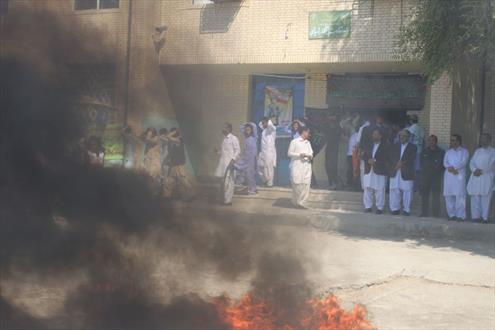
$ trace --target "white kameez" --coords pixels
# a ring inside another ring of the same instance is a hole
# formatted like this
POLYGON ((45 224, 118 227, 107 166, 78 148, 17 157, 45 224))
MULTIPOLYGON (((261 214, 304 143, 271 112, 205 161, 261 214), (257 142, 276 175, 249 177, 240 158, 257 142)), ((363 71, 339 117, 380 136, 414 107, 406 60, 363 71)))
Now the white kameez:
MULTIPOLYGON (((389 200, 390 208, 392 212, 400 210, 402 201, 404 211, 410 213, 410 209, 412 201, 413 194, 413 190, 414 180, 404 180, 401 174, 401 170, 399 169, 394 177, 390 177, 390 189, 389 200)), ((401 158, 408 144, 401 144, 401 151, 400 158, 401 158)))
POLYGON ((443 193, 445 197, 448 217, 457 217, 462 219, 466 218, 465 206, 466 202, 466 177, 465 168, 469 158, 469 152, 464 148, 460 147, 456 149, 449 149, 446 153, 444 159, 444 167, 447 169, 452 166, 458 171, 457 175, 453 174, 446 170, 444 174, 444 186, 443 193))
POLYGON ((259 166, 261 170, 261 176, 264 182, 269 186, 273 186, 274 170, 276 166, 277 161, 276 144, 276 128, 272 121, 268 119, 267 127, 263 129, 262 123, 258 124, 263 130, 262 134, 261 143, 261 151, 258 158, 259 166))
POLYGON ((224 138, 221 146, 219 163, 218 164, 215 173, 215 177, 224 177, 227 168, 232 160, 236 161, 239 157, 240 153, 240 148, 239 141, 237 137, 230 133, 224 138))
MULTIPOLYGON (((375 174, 373 166, 368 174, 364 174, 363 179, 363 187, 364 189, 363 202, 366 209, 372 208, 373 204, 373 196, 375 199, 375 204, 378 210, 384 210, 385 199, 386 177, 387 176, 375 174)), ((372 158, 374 158, 380 144, 374 144, 372 154, 372 158)))
POLYGON ((476 177, 472 173, 467 186, 467 191, 471 198, 471 218, 476 219, 482 218, 487 222, 490 209, 490 203, 495 183, 495 149, 491 147, 486 148, 480 148, 476 150, 470 162, 470 168, 472 172, 479 168, 482 172, 481 176, 476 177))
POLYGON ((229 165, 232 160, 236 161, 240 155, 240 148, 239 141, 237 137, 230 133, 223 140, 220 152, 220 157, 218 165, 215 172, 215 176, 222 178, 221 182, 222 186, 221 189, 223 193, 223 202, 226 204, 231 204, 235 186, 234 181, 234 174, 232 170, 227 173, 227 169, 229 165))
POLYGON ((291 160, 290 166, 291 172, 291 180, 293 191, 293 197, 292 201, 295 206, 303 206, 309 195, 309 188, 310 188, 312 172, 311 159, 307 157, 301 157, 301 153, 313 157, 313 152, 309 141, 299 137, 292 140, 289 146, 288 152, 288 156, 291 160))

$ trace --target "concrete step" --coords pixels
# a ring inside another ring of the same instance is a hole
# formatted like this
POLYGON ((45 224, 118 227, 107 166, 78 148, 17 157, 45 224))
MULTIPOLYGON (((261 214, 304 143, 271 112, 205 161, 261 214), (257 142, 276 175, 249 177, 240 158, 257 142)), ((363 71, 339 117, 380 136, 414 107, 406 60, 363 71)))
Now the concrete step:
MULTIPOLYGON (((330 191, 326 190, 312 189, 306 205, 312 208, 333 210, 356 211, 362 211, 363 207, 362 198, 362 192, 348 191, 330 191)), ((288 188, 278 187, 267 188, 259 186, 257 195, 248 195, 240 193, 235 194, 234 199, 242 200, 245 199, 256 199, 269 200, 273 201, 274 205, 278 203, 286 203, 291 200, 292 190, 288 188)), ((203 195, 211 197, 218 190, 218 186, 209 184, 201 185, 200 190, 203 195)), ((419 214, 421 211, 420 194, 415 194, 412 209, 412 214, 419 214)), ((388 194, 386 199, 388 202, 388 194)))

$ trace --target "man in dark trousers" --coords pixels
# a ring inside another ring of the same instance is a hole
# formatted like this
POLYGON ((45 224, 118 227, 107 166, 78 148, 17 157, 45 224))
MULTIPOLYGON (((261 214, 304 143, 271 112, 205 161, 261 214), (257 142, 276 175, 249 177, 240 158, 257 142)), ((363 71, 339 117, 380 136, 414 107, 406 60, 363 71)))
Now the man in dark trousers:
POLYGON ((435 135, 431 135, 427 140, 427 147, 423 150, 421 154, 422 175, 421 182, 422 212, 420 216, 425 217, 429 216, 430 206, 429 208, 430 194, 432 199, 432 214, 435 218, 439 216, 440 204, 440 199, 441 181, 444 169, 443 162, 445 151, 437 146, 438 139, 435 135))
POLYGON ((410 137, 410 133, 406 130, 399 131, 399 143, 395 144, 390 150, 390 184, 389 203, 390 209, 393 215, 398 215, 400 212, 402 202, 404 216, 409 216, 411 212, 411 207, 413 196, 413 192, 415 172, 415 164, 417 148, 414 144, 409 143, 410 137))
POLYGON ((326 145, 325 152, 326 152, 325 167, 328 179, 329 190, 333 190, 337 188, 339 184, 338 177, 338 158, 340 139, 340 127, 338 118, 336 114, 331 114, 328 118, 327 124, 325 128, 326 145))
POLYGON ((175 191, 179 192, 181 197, 190 200, 194 199, 195 193, 194 183, 186 168, 186 158, 184 144, 179 129, 174 126, 166 137, 169 144, 168 148, 169 156, 169 169, 163 190, 163 194, 165 198, 169 198, 174 197, 175 191))
POLYGON ((372 211, 373 204, 375 204, 377 214, 382 214, 384 209, 385 199, 386 181, 388 173, 388 148, 387 144, 383 142, 380 130, 376 129, 372 133, 372 143, 363 152, 361 157, 365 164, 363 183, 364 192, 363 199, 365 210, 368 213, 372 211))

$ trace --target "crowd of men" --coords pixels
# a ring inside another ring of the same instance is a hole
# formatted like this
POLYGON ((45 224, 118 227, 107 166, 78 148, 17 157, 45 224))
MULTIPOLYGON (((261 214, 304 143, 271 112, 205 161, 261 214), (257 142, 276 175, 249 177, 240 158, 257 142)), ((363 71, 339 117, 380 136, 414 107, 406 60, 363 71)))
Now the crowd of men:
MULTIPOLYGON (((495 185, 495 150, 491 145, 492 137, 488 134, 481 135, 480 146, 470 159, 468 151, 462 145, 461 135, 452 135, 449 148, 446 152, 438 146, 438 139, 434 134, 425 139, 423 130, 418 124, 418 116, 410 116, 409 125, 402 128, 398 125, 386 125, 383 115, 377 115, 373 123, 368 120, 357 121, 355 116, 336 123, 342 128, 347 124, 351 126, 346 153, 348 183, 352 184, 360 179, 363 192, 363 202, 365 212, 385 213, 386 194, 388 190, 388 204, 391 215, 410 216, 415 191, 421 192, 422 210, 420 216, 440 216, 440 198, 442 186, 448 220, 466 220, 466 195, 471 196, 471 220, 485 223, 489 221, 490 202, 495 185)), ((215 175, 222 178, 223 203, 231 206, 235 183, 240 181, 246 183, 248 194, 256 194, 256 174, 267 187, 273 186, 277 157, 275 144, 277 131, 275 124, 271 118, 263 118, 259 124, 249 123, 242 125, 241 129, 244 135, 244 149, 240 147, 239 139, 232 134, 232 124, 226 123, 223 128, 224 139, 221 148, 218 152, 220 158, 215 175), (261 149, 258 154, 258 126, 261 131, 261 149)), ((292 204, 298 208, 306 208, 306 203, 314 176, 312 172, 312 163, 316 153, 311 130, 303 121, 295 120, 290 127, 292 139, 287 152, 290 162, 290 180, 293 192, 292 204)), ((328 166, 336 156, 335 142, 326 138, 326 165, 329 176, 329 184, 335 184, 335 165, 328 166)))

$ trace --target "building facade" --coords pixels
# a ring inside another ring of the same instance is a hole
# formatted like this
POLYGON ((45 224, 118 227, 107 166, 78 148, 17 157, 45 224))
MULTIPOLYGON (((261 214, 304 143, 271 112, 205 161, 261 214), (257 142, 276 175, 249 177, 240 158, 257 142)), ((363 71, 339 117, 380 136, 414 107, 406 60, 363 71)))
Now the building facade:
MULTIPOLYGON (((427 134, 437 134, 442 145, 447 146, 451 132, 460 132, 468 137, 466 142, 472 153, 481 130, 495 134, 494 66, 483 67, 471 65, 469 70, 460 70, 452 77, 445 75, 432 85, 425 86, 420 109, 401 99, 378 102, 397 92, 380 89, 372 97, 373 108, 363 101, 359 107, 336 107, 330 95, 336 78, 354 77, 363 78, 379 76, 405 78, 422 74, 419 63, 400 63, 396 56, 396 37, 401 27, 409 21, 414 0, 125 0, 9 0, 1 20, 7 25, 10 17, 28 7, 45 10, 65 19, 101 31, 104 47, 113 55, 101 62, 112 67, 109 79, 113 82, 112 96, 109 105, 116 113, 117 121, 131 126, 135 132, 141 132, 149 126, 162 127, 180 126, 184 134, 192 167, 198 177, 210 177, 214 171, 218 157, 213 151, 222 141, 221 129, 224 122, 233 123, 236 135, 240 135, 239 127, 242 122, 257 120, 268 107, 267 98, 274 92, 283 104, 276 111, 290 111, 288 116, 301 117, 312 111, 344 113, 351 111, 377 112, 384 103, 383 111, 404 114, 416 113, 427 134), (469 128, 465 123, 470 120, 469 128)), ((324 179, 324 155, 315 159, 316 179, 324 179)), ((91 67, 99 63, 87 63, 78 58, 79 63, 91 67)))

